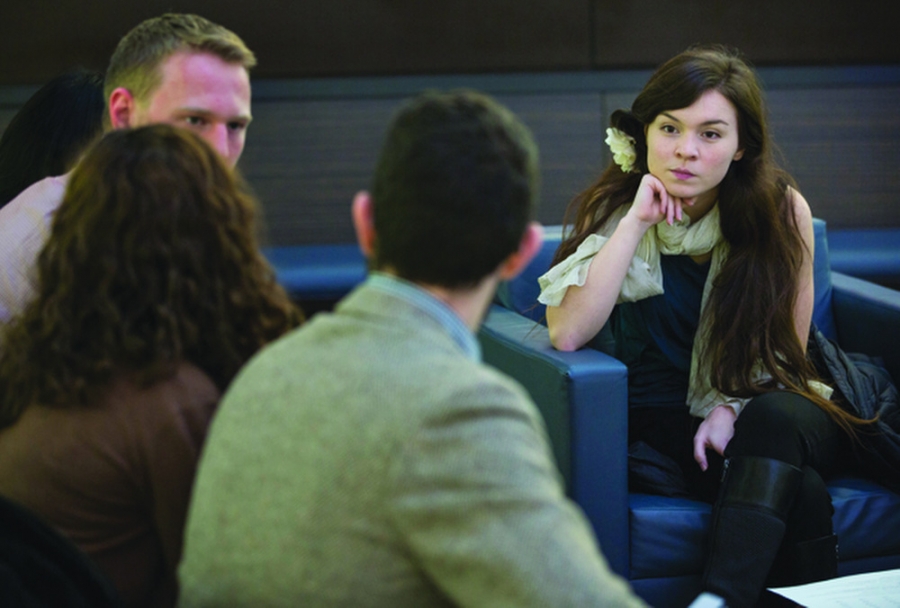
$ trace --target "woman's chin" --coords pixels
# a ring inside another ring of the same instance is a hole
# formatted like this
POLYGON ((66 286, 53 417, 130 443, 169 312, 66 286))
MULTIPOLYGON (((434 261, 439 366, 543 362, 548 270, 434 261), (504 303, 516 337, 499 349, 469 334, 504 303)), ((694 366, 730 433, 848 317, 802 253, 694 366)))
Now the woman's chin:
POLYGON ((700 193, 696 187, 692 187, 685 184, 677 183, 665 183, 666 189, 670 196, 677 198, 683 199, 696 198, 700 193))

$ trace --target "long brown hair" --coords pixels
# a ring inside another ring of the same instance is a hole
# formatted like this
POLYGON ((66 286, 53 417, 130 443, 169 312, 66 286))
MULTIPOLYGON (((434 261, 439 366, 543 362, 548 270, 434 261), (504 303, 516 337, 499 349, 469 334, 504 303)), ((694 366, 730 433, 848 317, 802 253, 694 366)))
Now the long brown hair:
POLYGON ((791 189, 795 184, 790 176, 776 166, 768 132, 764 95, 754 72, 737 51, 718 46, 697 46, 667 61, 653 74, 628 111, 620 110, 613 113, 610 123, 635 139, 637 173, 625 173, 612 162, 594 184, 575 198, 567 210, 565 223, 573 228, 555 253, 554 264, 568 257, 588 235, 600 229, 617 209, 633 201, 643 174, 648 172, 645 129, 661 112, 688 107, 707 91, 716 90, 734 105, 738 118, 739 146, 744 152, 740 159, 733 161, 719 188, 720 229, 730 251, 714 281, 704 315, 709 315, 710 338, 701 351, 702 360, 715 362, 709 366, 712 386, 727 396, 750 397, 781 387, 803 394, 824 409, 846 430, 861 421, 812 391, 809 384, 817 376, 798 337, 793 314, 804 256, 807 252, 794 215, 791 189), (774 380, 762 387, 755 380, 754 368, 760 361, 774 380))
POLYGON ((0 346, 0 426, 12 424, 29 404, 64 406, 89 403, 96 392, 117 373, 129 373, 143 386, 171 376, 182 361, 198 365, 222 390, 256 350, 299 324, 303 316, 275 280, 273 271, 260 253, 254 231, 255 203, 240 180, 200 138, 184 129, 157 125, 133 130, 113 131, 98 142, 73 172, 64 199, 55 216, 51 234, 37 261, 38 290, 21 315, 4 326, 0 346))

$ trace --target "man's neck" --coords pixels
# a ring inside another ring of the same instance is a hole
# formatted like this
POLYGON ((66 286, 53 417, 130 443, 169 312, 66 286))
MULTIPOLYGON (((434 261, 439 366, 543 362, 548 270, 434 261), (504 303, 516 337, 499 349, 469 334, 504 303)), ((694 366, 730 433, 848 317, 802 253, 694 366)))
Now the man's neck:
MULTIPOLYGON (((412 282, 417 286, 448 306, 457 314, 466 326, 475 334, 480 328, 489 305, 494 297, 499 281, 494 273, 482 279, 475 287, 460 289, 453 289, 441 286, 412 282)), ((400 278, 398 274, 390 268, 381 268, 377 271, 400 278)))
POLYGON ((451 308, 474 333, 478 331, 484 319, 488 307, 493 299, 499 281, 493 276, 489 276, 482 280, 479 284, 472 288, 460 289, 450 289, 445 287, 419 284, 419 286, 451 308))

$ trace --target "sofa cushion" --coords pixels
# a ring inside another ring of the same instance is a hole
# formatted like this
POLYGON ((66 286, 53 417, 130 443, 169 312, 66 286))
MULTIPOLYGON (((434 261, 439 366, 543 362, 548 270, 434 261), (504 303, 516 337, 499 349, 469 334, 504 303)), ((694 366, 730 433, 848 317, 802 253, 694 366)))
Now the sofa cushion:
MULTIPOLYGON (((710 505, 696 501, 630 493, 629 502, 631 545, 630 579, 638 579, 698 574, 702 572, 706 539, 711 509, 710 505)), ((839 477, 828 483, 835 511, 833 518, 835 530, 839 538, 840 561, 845 561, 880 555, 900 555, 900 496, 871 481, 848 477, 839 477)))
POLYGON ((630 579, 697 574, 702 570, 707 532, 709 525, 711 508, 709 504, 682 498, 670 498, 643 494, 631 493, 629 497, 629 520, 631 538, 630 579))
POLYGON ((835 480, 828 484, 835 508, 833 519, 835 529, 839 535, 839 546, 841 561, 881 555, 900 555, 900 496, 869 480, 848 477, 835 480))

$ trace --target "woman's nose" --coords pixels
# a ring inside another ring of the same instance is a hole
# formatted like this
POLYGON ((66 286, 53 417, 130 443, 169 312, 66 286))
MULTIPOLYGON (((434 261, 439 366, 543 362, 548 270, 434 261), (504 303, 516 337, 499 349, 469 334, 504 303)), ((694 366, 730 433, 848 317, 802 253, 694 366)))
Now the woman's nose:
POLYGON ((693 158, 697 156, 697 148, 696 143, 693 137, 687 135, 679 139, 676 149, 676 153, 679 157, 688 158, 693 158))

